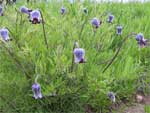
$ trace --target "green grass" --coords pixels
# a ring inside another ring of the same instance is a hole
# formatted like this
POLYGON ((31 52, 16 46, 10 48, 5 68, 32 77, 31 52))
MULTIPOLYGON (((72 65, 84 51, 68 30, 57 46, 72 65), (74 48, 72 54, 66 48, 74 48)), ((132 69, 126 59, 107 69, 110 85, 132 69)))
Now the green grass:
POLYGON ((150 106, 148 105, 146 105, 145 108, 145 112, 148 113, 150 112, 150 106))
POLYGON ((108 112, 108 107, 112 104, 106 95, 110 91, 115 92, 117 97, 117 103, 123 99, 130 100, 138 87, 142 87, 145 93, 149 92, 148 90, 150 82, 150 60, 149 62, 150 54, 150 47, 144 48, 139 48, 134 38, 135 37, 129 37, 123 46, 119 54, 111 66, 103 74, 102 72, 108 63, 107 61, 111 59, 115 54, 121 40, 130 33, 133 32, 137 33, 142 32, 147 39, 150 39, 149 29, 150 31, 150 21, 148 21, 150 17, 150 3, 146 3, 142 4, 138 3, 126 4, 115 3, 105 4, 97 4, 96 13, 93 4, 86 3, 82 5, 78 3, 71 5, 65 2, 64 5, 67 9, 67 13, 63 16, 59 13, 61 4, 55 2, 47 4, 43 3, 29 4, 27 6, 33 9, 39 8, 42 12, 44 17, 46 34, 49 48, 47 51, 44 41, 42 25, 32 25, 28 20, 27 15, 17 13, 15 9, 19 9, 20 6, 26 3, 21 2, 13 6, 6 6, 5 9, 4 16, 0 18, 0 27, 7 27, 11 30, 12 34, 10 34, 13 40, 7 44, 0 43, 0 110, 4 113, 20 112, 23 113, 58 113, 62 112, 67 113, 84 113, 86 104, 89 105, 98 112, 102 111, 103 113, 108 112), (69 72, 72 60, 72 50, 75 39, 79 42, 80 47, 85 49, 87 62, 84 64, 80 64, 74 68, 73 72, 69 72), (34 100, 32 97, 33 95, 31 87, 37 74, 41 75, 38 80, 41 85, 44 98, 40 100, 34 100), (101 19, 103 23, 94 35, 92 25, 91 27, 90 20, 94 17, 102 18, 101 19), (106 23, 107 15, 110 11, 115 17, 114 25, 106 23), (123 33, 121 37, 116 35, 116 27, 119 23, 123 26, 123 33), (87 16, 83 14, 82 9, 83 7, 88 7, 89 13, 87 16), (4 47, 9 49, 14 54, 10 56, 4 47), (14 58, 21 63, 17 66, 14 58), (56 97, 51 95, 56 92, 56 97), (82 26, 84 31, 81 32, 82 26), (101 17, 102 13, 105 15, 101 17))

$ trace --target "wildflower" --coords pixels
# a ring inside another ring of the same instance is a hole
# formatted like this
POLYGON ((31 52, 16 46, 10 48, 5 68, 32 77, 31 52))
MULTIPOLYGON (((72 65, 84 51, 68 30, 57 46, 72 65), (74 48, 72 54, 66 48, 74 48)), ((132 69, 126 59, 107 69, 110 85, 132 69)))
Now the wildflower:
POLYGON ((136 42, 137 41, 139 46, 142 47, 146 46, 146 41, 148 40, 144 39, 144 35, 142 33, 138 33, 140 34, 137 34, 135 38, 136 38, 136 42))
POLYGON ((32 10, 31 10, 24 6, 21 6, 20 8, 20 12, 23 13, 28 14, 29 15, 32 10))
POLYGON ((41 14, 39 10, 32 10, 34 11, 30 12, 30 20, 32 23, 33 24, 37 24, 41 23, 42 18, 41 20, 41 14))
POLYGON ((117 101, 116 100, 115 95, 113 92, 109 92, 108 95, 109 99, 113 102, 117 101))
POLYGON ((146 39, 141 40, 143 41, 138 41, 138 45, 141 47, 147 46, 146 45, 146 39))
POLYGON ((0 8, 0 16, 3 16, 3 9, 1 5, 0 8))
POLYGON ((117 34, 120 35, 122 34, 122 26, 117 26, 117 34))
POLYGON ((98 28, 99 27, 101 23, 100 24, 100 20, 95 17, 95 19, 94 17, 91 21, 91 24, 96 28, 98 28))
POLYGON ((66 10, 64 7, 61 7, 61 11, 60 11, 62 15, 65 14, 66 10))
POLYGON ((34 94, 34 96, 33 96, 35 99, 42 98, 41 89, 40 84, 36 83, 35 82, 32 86, 32 90, 34 94))
POLYGON ((107 21, 108 23, 112 23, 114 19, 114 15, 110 14, 108 17, 107 21))
POLYGON ((8 29, 4 28, 0 29, 0 34, 3 40, 6 41, 10 40, 9 36, 9 32, 8 29))
POLYGON ((81 48, 75 48, 74 51, 75 61, 73 62, 78 63, 84 63, 85 61, 84 57, 85 55, 85 50, 81 48))
POLYGON ((84 14, 88 14, 88 12, 87 8, 83 8, 83 10, 84 14))
POLYGON ((136 38, 137 41, 142 41, 144 39, 144 35, 142 33, 138 33, 140 34, 137 34, 135 38, 136 38))

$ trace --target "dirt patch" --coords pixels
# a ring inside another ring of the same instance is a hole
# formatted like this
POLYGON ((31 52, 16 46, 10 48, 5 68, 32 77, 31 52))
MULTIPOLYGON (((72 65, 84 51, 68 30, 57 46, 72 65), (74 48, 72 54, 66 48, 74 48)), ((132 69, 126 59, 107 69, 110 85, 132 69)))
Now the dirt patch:
POLYGON ((144 97, 143 101, 140 103, 135 103, 130 106, 126 106, 122 108, 121 107, 121 111, 120 109, 117 113, 146 113, 145 110, 145 106, 149 106, 150 108, 150 96, 145 96, 147 97, 144 97))
POLYGON ((145 113, 144 106, 145 105, 139 104, 134 104, 136 105, 126 108, 125 109, 123 113, 145 113))
POLYGON ((149 105, 150 105, 150 96, 146 96, 144 99, 144 104, 149 105))

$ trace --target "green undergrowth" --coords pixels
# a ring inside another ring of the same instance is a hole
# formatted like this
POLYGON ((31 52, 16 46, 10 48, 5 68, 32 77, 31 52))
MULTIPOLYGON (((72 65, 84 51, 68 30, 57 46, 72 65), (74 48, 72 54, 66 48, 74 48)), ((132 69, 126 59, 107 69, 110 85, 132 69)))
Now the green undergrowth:
POLYGON ((138 88, 141 88, 145 94, 149 94, 150 76, 150 47, 139 48, 135 39, 134 36, 129 37, 123 45, 118 55, 110 67, 103 73, 104 69, 115 54, 117 50, 120 46, 120 42, 129 34, 133 32, 136 33, 142 32, 147 39, 150 39, 149 29, 150 31, 150 9, 149 11, 150 3, 141 4, 141 3, 122 4, 118 3, 105 3, 96 5, 96 11, 93 4, 86 3, 82 4, 76 3, 71 5, 66 2, 64 4, 67 10, 66 15, 61 15, 60 12, 61 4, 56 2, 48 3, 34 3, 26 5, 28 7, 34 9, 41 9, 44 18, 46 35, 48 42, 49 49, 47 50, 44 41, 42 26, 41 24, 37 25, 32 25, 28 20, 27 15, 22 14, 15 12, 18 8, 26 3, 20 2, 18 4, 10 6, 5 6, 4 16, 0 18, 0 27, 8 27, 12 33, 10 35, 13 40, 6 44, 0 43, 0 112, 5 113, 79 113, 83 113, 88 109, 98 112, 106 113, 109 112, 109 108, 112 104, 106 94, 110 91, 116 92, 116 101, 118 102, 128 100, 132 98, 138 88), (85 55, 87 62, 84 64, 75 65, 72 73, 70 69, 72 61, 72 52, 74 41, 78 41, 80 47, 85 49, 86 53, 85 55), (38 80, 41 86, 41 90, 44 97, 36 100, 32 97, 33 93, 31 87, 37 74, 41 75, 38 80), (94 35, 93 30, 90 20, 94 17, 100 18, 102 21, 102 25, 97 30, 94 35), (109 24, 106 22, 107 16, 110 12, 115 16, 114 24, 109 24), (123 32, 122 36, 116 36, 116 27, 119 23, 123 26, 123 32), (88 15, 84 15, 82 8, 86 7, 89 11, 88 15), (10 50, 13 54, 9 54, 8 50, 10 50), (16 62, 16 59, 20 64, 19 66, 16 62))

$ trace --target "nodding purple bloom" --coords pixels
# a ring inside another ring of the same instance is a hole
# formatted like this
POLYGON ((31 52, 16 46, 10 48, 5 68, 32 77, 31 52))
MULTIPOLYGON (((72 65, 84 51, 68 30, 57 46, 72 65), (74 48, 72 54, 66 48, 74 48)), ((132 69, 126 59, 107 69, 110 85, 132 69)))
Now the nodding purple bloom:
POLYGON ((114 15, 110 14, 108 17, 107 21, 108 23, 112 23, 114 19, 114 15))
POLYGON ((88 14, 88 9, 87 8, 83 8, 83 10, 84 14, 88 14))
POLYGON ((101 23, 100 24, 100 20, 95 17, 95 19, 94 17, 91 21, 91 24, 96 28, 98 28, 99 27, 101 23))
POLYGON ((109 92, 108 95, 109 99, 113 102, 117 101, 116 100, 115 94, 113 92, 109 92))
POLYGON ((142 47, 146 46, 146 39, 144 39, 144 35, 142 33, 138 33, 140 34, 137 34, 135 38, 136 38, 136 42, 137 41, 139 46, 142 47))
POLYGON ((61 7, 61 11, 60 11, 62 15, 65 14, 66 10, 64 7, 61 7))
POLYGON ((29 15, 32 10, 31 10, 24 6, 21 6, 20 8, 20 12, 23 13, 28 14, 29 15))
POLYGON ((1 5, 0 8, 0 16, 3 16, 3 9, 1 5))
POLYGON ((33 96, 35 99, 42 98, 41 89, 40 84, 36 83, 35 82, 32 86, 32 90, 34 94, 34 96, 33 96))
POLYGON ((84 58, 85 54, 85 50, 81 48, 75 48, 74 51, 75 60, 73 61, 76 63, 85 63, 85 59, 84 58))
POLYGON ((135 38, 136 38, 137 41, 142 41, 144 39, 144 35, 142 33, 138 33, 135 38))
POLYGON ((10 38, 9 37, 9 33, 8 29, 4 28, 3 28, 1 29, 0 30, 0 34, 2 38, 4 41, 8 41, 10 38))
POLYGON ((32 23, 33 24, 37 24, 41 23, 42 19, 41 18, 41 14, 39 10, 32 10, 34 11, 30 12, 30 20, 32 23))
POLYGON ((122 35, 122 26, 117 26, 117 33, 118 35, 122 35))

